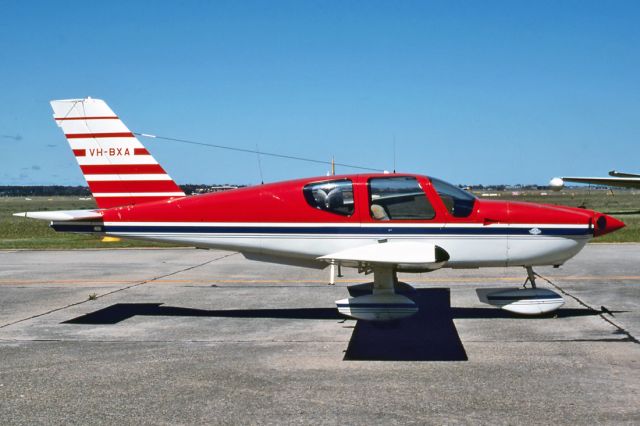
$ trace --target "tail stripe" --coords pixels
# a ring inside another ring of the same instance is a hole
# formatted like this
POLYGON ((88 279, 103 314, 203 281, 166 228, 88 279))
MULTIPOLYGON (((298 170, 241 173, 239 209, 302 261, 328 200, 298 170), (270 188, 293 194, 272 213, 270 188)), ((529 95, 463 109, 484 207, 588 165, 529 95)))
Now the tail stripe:
POLYGON ((115 116, 80 116, 78 117, 55 117, 53 118, 57 121, 79 120, 96 120, 119 119, 119 117, 115 116))
MULTIPOLYGON (((159 201, 164 201, 168 199, 180 196, 178 195, 154 194, 154 196, 138 196, 138 194, 131 193, 127 193, 122 196, 103 196, 103 194, 94 194, 96 201, 108 206, 114 207, 121 206, 144 203, 159 201)), ((185 193, 181 193, 182 197, 185 193)), ((104 209, 108 207, 100 207, 104 209)), ((171 193, 175 194, 179 193, 171 193)))
POLYGON ((120 193, 127 192, 135 193, 152 192, 174 192, 175 187, 172 181, 166 180, 159 180, 155 181, 145 180, 137 181, 88 181, 89 187, 92 193, 103 193, 116 192, 120 193))
POLYGON ((81 138, 85 139, 106 138, 128 137, 135 138, 132 132, 122 132, 120 133, 84 133, 64 134, 69 139, 76 139, 81 138))
POLYGON ((122 174, 159 174, 166 175, 166 173, 162 167, 158 164, 138 164, 132 165, 126 164, 128 165, 80 165, 81 169, 84 174, 113 174, 117 175, 122 174))
POLYGON ((85 177, 88 183, 98 181, 103 181, 107 182, 114 181, 122 182, 127 181, 171 181, 171 178, 166 174, 86 174, 85 177))
MULTIPOLYGON (((128 154, 126 155, 115 156, 109 159, 110 165, 152 165, 157 164, 153 157, 149 155, 132 155, 128 154)), ((109 157, 110 151, 108 150, 93 149, 91 150, 86 150, 86 156, 76 157, 76 159, 81 166, 96 165, 104 165, 105 161, 105 157, 109 157)))

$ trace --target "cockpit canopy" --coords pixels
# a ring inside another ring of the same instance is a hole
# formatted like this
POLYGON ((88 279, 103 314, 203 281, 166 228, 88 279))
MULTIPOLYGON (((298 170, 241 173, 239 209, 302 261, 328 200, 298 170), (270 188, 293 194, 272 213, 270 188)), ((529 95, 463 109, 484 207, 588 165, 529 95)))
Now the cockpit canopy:
MULTIPOLYGON (((367 181, 367 188, 370 213, 371 217, 376 220, 431 220, 437 215, 433 205, 433 195, 429 196, 419 182, 418 178, 414 176, 401 176, 392 175, 371 177, 367 181)), ((354 214, 355 210, 353 181, 348 178, 340 178, 333 180, 308 183, 303 188, 304 199, 312 208, 343 216, 350 216, 354 214)), ((473 211, 476 197, 469 193, 453 185, 436 178, 429 178, 433 187, 448 211, 452 216, 460 218, 468 217, 473 211)))

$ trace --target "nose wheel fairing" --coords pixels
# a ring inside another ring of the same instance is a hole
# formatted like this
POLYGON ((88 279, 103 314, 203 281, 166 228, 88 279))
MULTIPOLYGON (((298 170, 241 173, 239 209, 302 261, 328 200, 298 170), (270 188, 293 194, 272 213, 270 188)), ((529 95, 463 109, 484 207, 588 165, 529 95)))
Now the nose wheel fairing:
POLYGON ((531 266, 526 266, 527 276, 522 289, 511 289, 494 292, 487 295, 487 302, 492 305, 513 313, 524 315, 540 315, 552 312, 563 306, 565 302, 561 295, 549 289, 537 288, 536 281, 536 274, 531 266), (527 283, 530 283, 531 288, 526 288, 527 283))
POLYGON ((531 288, 527 289, 506 290, 487 294, 487 301, 492 305, 511 312, 523 315, 540 315, 552 312, 564 305, 565 301, 561 296, 552 290, 539 288, 531 288))

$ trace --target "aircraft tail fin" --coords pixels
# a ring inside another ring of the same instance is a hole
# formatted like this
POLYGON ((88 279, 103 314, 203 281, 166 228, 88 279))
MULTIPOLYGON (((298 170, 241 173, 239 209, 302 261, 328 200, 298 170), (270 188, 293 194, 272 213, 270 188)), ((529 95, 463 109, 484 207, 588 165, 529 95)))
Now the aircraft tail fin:
POLYGON ((184 196, 183 192, 136 137, 103 100, 87 98, 83 99, 55 100, 50 102, 54 112, 54 119, 65 135, 99 208, 106 208, 155 201, 184 196))

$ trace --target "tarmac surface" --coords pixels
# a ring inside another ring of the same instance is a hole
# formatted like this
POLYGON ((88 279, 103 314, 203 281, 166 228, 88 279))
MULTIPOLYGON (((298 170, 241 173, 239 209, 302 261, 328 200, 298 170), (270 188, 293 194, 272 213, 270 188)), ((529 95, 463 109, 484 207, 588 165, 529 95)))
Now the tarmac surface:
POLYGON ((400 279, 415 286, 420 312, 414 317, 384 325, 344 319, 337 314, 334 301, 348 296, 347 286, 371 280, 347 269, 335 286, 327 285, 329 272, 252 262, 232 252, 180 249, 52 251, 0 251, 0 424, 195 424, 480 424, 640 424, 640 244, 591 245, 560 269, 536 268, 549 282, 539 280, 538 285, 562 293, 567 303, 553 315, 542 318, 519 317, 480 302, 476 289, 518 287, 526 277, 523 269, 442 270, 427 274, 402 275, 400 279))

